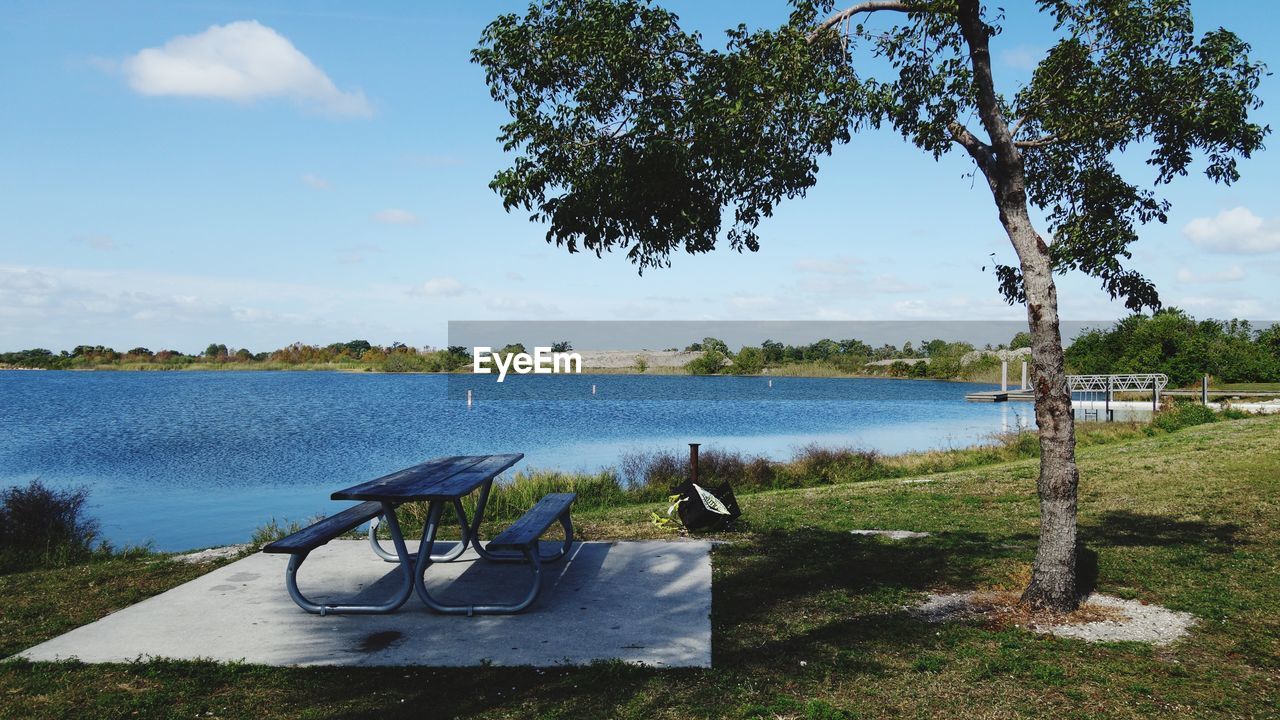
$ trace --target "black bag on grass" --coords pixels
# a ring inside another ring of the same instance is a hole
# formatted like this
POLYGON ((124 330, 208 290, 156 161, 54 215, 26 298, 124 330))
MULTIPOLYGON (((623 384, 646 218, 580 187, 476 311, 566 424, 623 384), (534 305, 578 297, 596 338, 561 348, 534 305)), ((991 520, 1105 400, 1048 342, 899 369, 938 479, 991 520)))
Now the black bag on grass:
POLYGON ((685 528, 691 531, 719 529, 730 521, 739 517, 741 512, 730 485, 726 482, 714 488, 708 488, 686 480, 676 487, 674 493, 681 498, 677 506, 679 517, 685 528))

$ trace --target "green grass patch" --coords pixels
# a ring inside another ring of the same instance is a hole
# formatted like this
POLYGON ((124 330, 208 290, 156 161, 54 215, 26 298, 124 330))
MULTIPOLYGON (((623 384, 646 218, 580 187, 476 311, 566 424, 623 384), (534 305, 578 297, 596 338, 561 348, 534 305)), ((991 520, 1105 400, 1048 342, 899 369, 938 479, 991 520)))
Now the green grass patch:
MULTIPOLYGON (((1244 392, 1280 392, 1280 382, 1243 382, 1241 383, 1211 383, 1210 389, 1215 390, 1244 392)), ((1191 389, 1200 389, 1197 386, 1191 389)))
MULTIPOLYGON (((207 572, 216 565, 178 562, 165 555, 136 551, 113 557, 103 557, 71 567, 52 568, 0 575, 0 595, 6 599, 0 606, 0 657, 4 657, 162 592, 207 572)), ((0 695, 0 708, 5 704, 0 695)))

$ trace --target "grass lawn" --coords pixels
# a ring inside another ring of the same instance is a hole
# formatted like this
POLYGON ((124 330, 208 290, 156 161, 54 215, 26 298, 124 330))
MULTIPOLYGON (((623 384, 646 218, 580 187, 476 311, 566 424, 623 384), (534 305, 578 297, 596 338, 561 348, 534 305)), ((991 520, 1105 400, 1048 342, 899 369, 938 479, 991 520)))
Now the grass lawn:
MULTIPOLYGON (((97 666, 11 662, 0 665, 0 717, 293 717, 834 718, 877 717, 1277 717, 1280 685, 1280 416, 1210 424, 1081 449, 1081 535, 1097 554, 1096 585, 1100 591, 1188 611, 1200 619, 1189 637, 1165 649, 1130 643, 1090 644, 977 621, 935 626, 909 618, 901 609, 931 589, 1017 588, 1025 579, 1036 542, 1035 459, 1020 460, 918 477, 769 492, 743 497, 744 520, 714 555, 713 669, 659 671, 611 664, 572 669, 289 669, 176 662, 97 666), (848 534, 857 528, 929 530, 931 538, 898 542, 848 534)), ((189 578, 201 568, 139 557, 77 568, 0 576, 0 651, 7 654, 189 578)), ((662 536, 648 521, 650 505, 580 513, 578 525, 587 539, 662 536)))
POLYGON ((1223 390, 1245 392, 1280 392, 1280 383, 1222 383, 1220 384, 1211 385, 1211 390, 1223 390))
MULTIPOLYGON (((1209 387, 1210 392, 1233 392, 1245 394, 1252 393, 1275 393, 1280 392, 1280 382, 1255 382, 1225 383, 1212 381, 1209 387)), ((1192 393, 1194 397, 1198 397, 1201 390, 1200 383, 1196 383, 1178 388, 1169 387, 1165 392, 1192 393)))

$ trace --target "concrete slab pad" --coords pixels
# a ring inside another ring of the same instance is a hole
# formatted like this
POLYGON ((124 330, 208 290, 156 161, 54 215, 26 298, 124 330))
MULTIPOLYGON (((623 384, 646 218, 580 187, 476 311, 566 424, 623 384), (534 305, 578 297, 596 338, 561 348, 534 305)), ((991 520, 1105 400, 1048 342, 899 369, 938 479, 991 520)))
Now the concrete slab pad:
MULTIPOLYGON (((577 543, 565 560, 544 566, 543 589, 536 603, 523 614, 504 616, 442 616, 429 611, 415 595, 397 612, 380 616, 318 616, 305 613, 290 601, 283 583, 288 556, 256 554, 20 653, 32 661, 76 658, 85 662, 125 662, 142 658, 207 659, 284 666, 328 665, 351 666, 471 666, 483 664, 549 666, 612 660, 656 666, 710 667, 711 657, 711 587, 710 542, 649 542, 577 543)), ((318 602, 357 598, 368 603, 398 589, 398 567, 374 557, 365 541, 334 541, 312 553, 299 572, 300 589, 318 602)), ((459 562, 433 565, 427 573, 429 590, 445 602, 510 601, 522 596, 531 580, 527 566, 487 563, 468 551, 459 562)))

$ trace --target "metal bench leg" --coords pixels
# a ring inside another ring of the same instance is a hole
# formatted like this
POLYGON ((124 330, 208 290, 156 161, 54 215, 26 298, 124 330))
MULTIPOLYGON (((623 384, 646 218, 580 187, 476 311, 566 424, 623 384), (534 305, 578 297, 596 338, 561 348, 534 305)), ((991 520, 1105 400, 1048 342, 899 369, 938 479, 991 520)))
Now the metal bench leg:
POLYGON ((565 512, 561 515, 560 520, 564 536, 564 541, 560 550, 556 553, 549 557, 540 558, 545 562, 554 562, 560 560, 568 553, 573 541, 573 530, 569 508, 566 508, 565 512))
MULTIPOLYGON (((569 509, 559 518, 564 534, 564 540, 560 549, 547 555, 542 555, 539 548, 538 554, 541 562, 548 563, 559 561, 567 554, 573 542, 573 529, 569 509)), ((477 537, 473 542, 473 547, 482 558, 491 562, 506 563, 520 563, 528 561, 523 554, 509 553, 499 553, 491 552, 480 545, 480 541, 477 537)))
POLYGON ((425 587, 425 572, 433 562, 430 552, 443 508, 439 502, 432 502, 430 508, 414 570, 414 585, 421 600, 436 613, 458 615, 497 614, 511 614, 520 612, 528 608, 536 598, 541 588, 541 561, 537 551, 524 550, 522 560, 529 563, 533 577, 533 582, 526 596, 519 602, 512 604, 486 604, 454 605, 442 603, 435 599, 425 587))
POLYGON ((413 592, 413 564, 407 553, 407 549, 392 507, 384 504, 387 520, 393 543, 399 554, 397 560, 401 566, 402 586, 396 594, 384 603, 376 604, 323 604, 314 602, 302 594, 297 584, 297 571, 310 553, 304 552, 291 555, 286 571, 286 586, 290 596, 298 606, 307 612, 323 616, 329 614, 383 614, 395 611, 405 603, 413 592))
POLYGON ((490 553, 481 543, 479 529, 483 521, 483 518, 491 488, 491 483, 486 483, 481 489, 480 495, 476 507, 476 513, 472 520, 471 534, 470 536, 472 547, 481 558, 491 562, 508 563, 518 563, 526 561, 523 555, 511 553, 490 553))
MULTIPOLYGON (((527 562, 524 554, 490 552, 481 543, 479 529, 483 520, 483 516, 491 486, 490 482, 482 487, 470 531, 470 541, 473 548, 481 558, 491 562, 504 563, 518 563, 527 562)), ((572 543, 573 538, 570 511, 566 509, 560 520, 564 532, 565 538, 562 548, 557 552, 538 558, 543 562, 553 562, 557 561, 566 555, 572 543)))
MULTIPOLYGON (((447 553, 431 557, 432 562, 450 562, 455 560, 463 554, 470 543, 471 529, 462 504, 461 499, 454 501, 456 515, 459 521, 461 535, 458 545, 447 553)), ((377 530, 381 522, 381 516, 371 519, 369 529, 369 539, 371 547, 374 553, 387 562, 399 562, 399 558, 382 547, 377 536, 377 530)), ((416 553, 412 553, 408 556, 412 559, 416 559, 416 553)))

